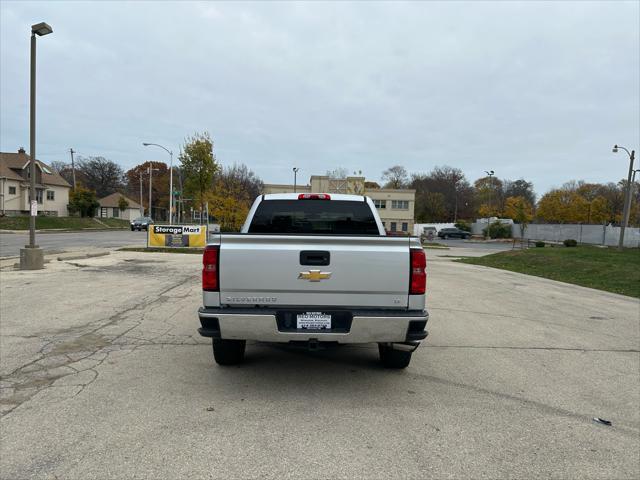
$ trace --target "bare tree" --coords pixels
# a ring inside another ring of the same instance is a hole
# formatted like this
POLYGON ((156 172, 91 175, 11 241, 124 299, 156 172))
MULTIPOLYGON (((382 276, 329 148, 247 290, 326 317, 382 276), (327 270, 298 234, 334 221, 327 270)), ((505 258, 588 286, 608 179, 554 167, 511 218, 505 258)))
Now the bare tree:
POLYGON ((55 161, 51 163, 51 167, 57 172, 59 173, 61 177, 65 179, 70 185, 73 185, 73 174, 71 165, 61 161, 55 161))
POLYGON ((251 170, 245 164, 234 164, 231 166, 224 167, 215 174, 213 182, 213 188, 214 192, 219 191, 227 192, 239 200, 244 200, 251 202, 262 193, 263 187, 263 181, 251 170))
POLYGON ((382 179, 385 183, 384 188, 388 188, 399 189, 407 187, 409 175, 407 171, 402 165, 396 165, 391 167, 384 171, 382 175, 382 179))
POLYGON ((473 215, 473 190, 460 169, 446 166, 436 166, 429 174, 413 174, 410 186, 416 190, 416 212, 425 207, 420 205, 425 202, 429 204, 428 210, 429 214, 424 217, 430 217, 430 221, 456 221, 461 218, 470 220, 473 215), (436 197, 432 195, 437 193, 441 197, 436 197))
POLYGON ((124 187, 124 173, 122 168, 116 163, 103 157, 97 156, 95 157, 79 157, 77 161, 76 172, 77 179, 84 187, 95 191, 98 198, 100 198, 123 189, 124 187))
POLYGON ((55 171, 59 173, 68 167, 68 164, 64 162, 60 161, 52 161, 50 165, 55 171))
POLYGON ((533 187, 533 183, 522 179, 522 178, 514 181, 503 179, 504 191, 504 198, 515 197, 522 197, 531 205, 535 205, 536 197, 533 187))

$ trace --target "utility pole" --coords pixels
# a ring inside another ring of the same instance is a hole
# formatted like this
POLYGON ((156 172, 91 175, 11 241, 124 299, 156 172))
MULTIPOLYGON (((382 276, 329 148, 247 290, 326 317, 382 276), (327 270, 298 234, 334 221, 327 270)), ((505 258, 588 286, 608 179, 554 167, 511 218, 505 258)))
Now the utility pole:
POLYGON ((148 168, 149 178, 149 203, 148 201, 149 208, 148 206, 149 212, 149 216, 152 220, 153 219, 152 210, 152 173, 153 169, 151 165, 151 163, 148 168))
POLYGON ((152 172, 155 171, 159 171, 159 168, 153 168, 151 162, 149 162, 148 172, 149 174, 149 216, 152 220, 153 219, 152 210, 152 172))
POLYGON ((621 227, 618 248, 621 251, 624 247, 624 238, 625 230, 628 225, 631 207, 632 188, 633 167, 635 156, 635 150, 630 151, 623 146, 614 145, 612 152, 617 153, 619 149, 624 150, 628 155, 630 159, 627 183, 625 191, 625 201, 623 211, 623 220, 621 227))
POLYGON ((139 172, 140 193, 140 216, 143 217, 144 215, 143 196, 143 185, 142 176, 143 172, 141 169, 139 172))
POLYGON ((74 157, 74 153, 77 153, 72 149, 74 148, 70 148, 69 150, 71 158, 72 174, 73 189, 75 190, 76 188, 76 177, 75 170, 74 157))

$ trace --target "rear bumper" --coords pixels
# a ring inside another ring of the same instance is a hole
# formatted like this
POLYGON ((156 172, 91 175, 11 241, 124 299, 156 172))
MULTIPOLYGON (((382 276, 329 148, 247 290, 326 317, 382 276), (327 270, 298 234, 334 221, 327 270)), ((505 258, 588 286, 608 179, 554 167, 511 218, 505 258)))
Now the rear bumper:
POLYGON ((348 332, 330 332, 279 331, 275 312, 252 309, 208 308, 199 308, 199 316, 202 328, 197 329, 201 335, 207 337, 226 339, 253 340, 272 342, 309 341, 347 343, 400 342, 414 342, 422 340, 428 335, 426 328, 428 313, 424 311, 353 311, 353 318, 348 332))

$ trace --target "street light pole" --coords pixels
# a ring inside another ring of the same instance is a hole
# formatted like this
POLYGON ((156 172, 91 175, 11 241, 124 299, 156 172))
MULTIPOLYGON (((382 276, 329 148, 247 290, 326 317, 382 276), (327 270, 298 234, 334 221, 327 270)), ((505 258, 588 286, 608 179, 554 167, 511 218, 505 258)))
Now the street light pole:
POLYGON ((155 146, 164 149, 170 156, 170 188, 169 211, 169 224, 172 224, 173 216, 173 159, 173 155, 172 151, 163 146, 159 144, 151 143, 146 143, 146 142, 142 144, 145 146, 155 146))
POLYGON ((32 31, 31 39, 30 92, 30 185, 30 234, 29 247, 33 249, 37 247, 35 237, 35 222, 37 214, 36 176, 36 83, 36 34, 32 31))
POLYGON ((297 187, 297 173, 299 170, 299 168, 297 167, 293 167, 294 177, 294 193, 296 193, 297 187))
POLYGON ((30 59, 30 171, 30 222, 29 243, 20 253, 20 268, 24 270, 35 270, 44 268, 44 263, 43 252, 36 244, 35 229, 36 225, 37 207, 36 180, 36 65, 36 36, 41 36, 52 33, 52 28, 47 24, 42 22, 31 26, 30 59))
POLYGON ((493 170, 489 170, 491 171, 485 171, 489 178, 490 187, 489 208, 489 213, 487 219, 487 233, 486 238, 489 238, 490 234, 489 232, 490 228, 490 214, 492 205, 493 189, 494 188, 493 181, 492 179, 495 173, 493 170))
POLYGON ((623 211, 623 220, 621 227, 618 248, 621 251, 624 247, 624 238, 625 230, 628 225, 631 207, 631 195, 632 189, 631 189, 633 173, 633 167, 635 156, 635 150, 630 151, 624 147, 614 145, 612 152, 617 153, 619 149, 625 150, 630 159, 628 176, 625 194, 625 201, 623 211))

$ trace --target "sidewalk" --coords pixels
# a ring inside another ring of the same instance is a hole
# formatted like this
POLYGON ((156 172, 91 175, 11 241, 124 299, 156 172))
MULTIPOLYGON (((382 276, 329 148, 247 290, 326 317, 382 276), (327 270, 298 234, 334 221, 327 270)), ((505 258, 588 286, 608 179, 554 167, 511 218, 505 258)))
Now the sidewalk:
MULTIPOLYGON (((77 248, 68 251, 64 250, 51 250, 44 253, 45 269, 47 268, 46 264, 55 261, 64 261, 91 258, 110 255, 113 249, 103 248, 89 248, 77 248)), ((19 256, 13 256, 11 257, 4 257, 0 258, 0 270, 10 270, 19 268, 19 256)))

